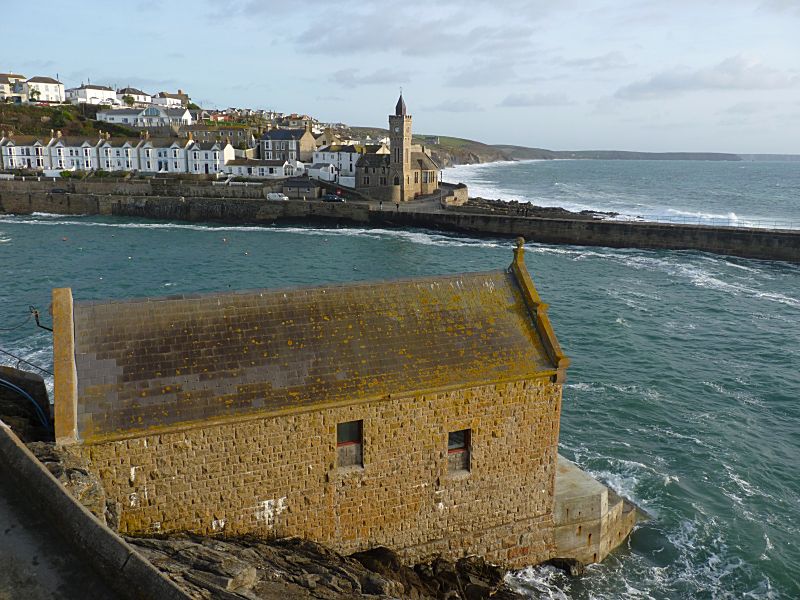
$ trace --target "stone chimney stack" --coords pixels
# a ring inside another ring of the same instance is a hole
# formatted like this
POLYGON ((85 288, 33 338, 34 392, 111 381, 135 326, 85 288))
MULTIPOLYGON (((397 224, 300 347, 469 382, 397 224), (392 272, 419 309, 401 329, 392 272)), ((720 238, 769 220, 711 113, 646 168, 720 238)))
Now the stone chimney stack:
POLYGON ((57 130, 56 133, 56 137, 60 139, 61 137, 62 139, 62 134, 61 130, 57 130))
POLYGON ((110 132, 106 132, 105 134, 105 138, 106 140, 110 140, 111 136, 110 132))
POLYGON ((50 131, 50 137, 51 139, 55 137, 55 132, 52 128, 50 131))
POLYGON ((187 137, 188 140, 191 141, 193 140, 193 132, 191 131, 189 131, 187 137))

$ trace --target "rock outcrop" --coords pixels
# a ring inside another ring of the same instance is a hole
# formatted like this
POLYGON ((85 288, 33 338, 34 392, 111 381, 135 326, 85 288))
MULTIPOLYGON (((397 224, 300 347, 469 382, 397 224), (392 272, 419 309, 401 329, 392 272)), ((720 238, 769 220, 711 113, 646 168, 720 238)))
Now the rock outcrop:
POLYGON ((313 542, 294 538, 275 540, 210 538, 188 535, 166 538, 125 538, 149 560, 192 596, 199 599, 254 600, 280 598, 284 600, 356 598, 400 598, 414 600, 479 600, 491 598, 502 600, 522 598, 504 584, 505 571, 477 557, 467 557, 454 563, 438 559, 412 568, 403 566, 395 553, 385 548, 378 548, 346 557, 313 542))

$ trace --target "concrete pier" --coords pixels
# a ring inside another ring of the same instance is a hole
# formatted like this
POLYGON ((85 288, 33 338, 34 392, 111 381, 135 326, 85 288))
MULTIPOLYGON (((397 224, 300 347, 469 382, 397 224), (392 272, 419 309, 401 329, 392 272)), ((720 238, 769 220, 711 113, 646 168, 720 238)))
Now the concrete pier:
POLYGON ((556 555, 565 558, 574 558, 586 564, 600 562, 614 549, 625 541, 638 520, 644 516, 631 502, 619 496, 612 490, 596 480, 567 459, 559 454, 555 484, 554 514, 556 555))

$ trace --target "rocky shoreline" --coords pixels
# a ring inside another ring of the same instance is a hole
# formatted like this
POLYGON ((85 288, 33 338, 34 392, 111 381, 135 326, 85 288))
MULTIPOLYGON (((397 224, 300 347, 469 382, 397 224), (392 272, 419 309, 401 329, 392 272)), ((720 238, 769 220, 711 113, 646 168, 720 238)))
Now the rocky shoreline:
POLYGON ((488 199, 480 197, 470 197, 466 203, 458 207, 458 212, 476 212, 512 216, 546 218, 566 218, 574 220, 596 220, 616 217, 620 213, 585 210, 577 213, 560 207, 547 207, 537 206, 527 202, 521 202, 514 200, 508 201, 497 199, 488 199))

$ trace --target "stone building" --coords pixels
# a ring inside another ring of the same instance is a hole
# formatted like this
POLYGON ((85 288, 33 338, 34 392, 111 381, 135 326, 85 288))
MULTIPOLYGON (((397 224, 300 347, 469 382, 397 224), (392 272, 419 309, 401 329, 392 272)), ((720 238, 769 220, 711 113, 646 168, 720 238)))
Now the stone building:
POLYGON ((525 267, 521 242, 509 267, 495 271, 366 283, 103 302, 74 302, 68 288, 53 293, 56 439, 87 459, 103 481, 107 495, 118 503, 120 531, 129 534, 186 531, 209 534, 305 537, 347 553, 379 545, 391 546, 410 562, 441 554, 453 558, 473 553, 512 567, 536 563, 554 555, 554 494, 562 385, 569 362, 560 349, 543 304, 525 267))
POLYGON ((389 116, 390 140, 390 153, 386 155, 365 154, 359 161, 356 168, 356 186, 360 192, 375 199, 396 202, 412 200, 417 196, 432 194, 438 190, 440 169, 425 147, 417 144, 412 144, 412 116, 408 114, 404 100, 401 93, 395 108, 395 114, 389 116))

